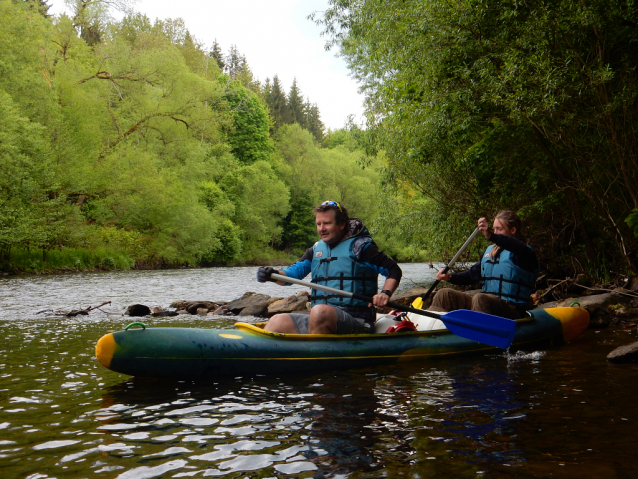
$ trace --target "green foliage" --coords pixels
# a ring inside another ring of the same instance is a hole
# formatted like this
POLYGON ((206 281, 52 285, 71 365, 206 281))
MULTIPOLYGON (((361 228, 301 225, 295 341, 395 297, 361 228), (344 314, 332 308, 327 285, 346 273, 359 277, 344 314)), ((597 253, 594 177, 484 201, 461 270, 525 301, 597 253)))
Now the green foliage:
POLYGON ((230 263, 234 263, 240 260, 240 255, 242 251, 241 229, 226 218, 217 228, 215 236, 218 242, 211 250, 203 254, 201 260, 201 264, 230 263))
POLYGON ((353 151, 357 148, 357 143, 355 139, 350 131, 346 129, 340 129, 336 130, 329 130, 325 136, 322 141, 322 145, 326 148, 331 149, 341 145, 345 146, 348 150, 353 151))
POLYGON ((631 213, 625 220, 628 226, 632 229, 634 236, 638 238, 638 208, 634 208, 631 213))
POLYGON ((47 262, 43 261, 40 251, 19 249, 12 251, 10 258, 10 270, 18 272, 30 272, 72 270, 111 270, 130 269, 136 264, 131 257, 119 250, 114 250, 101 246, 95 249, 67 248, 51 251, 47 256, 47 262))
POLYGON ((285 262, 293 257, 279 249, 299 250, 316 239, 311 208, 326 196, 349 202, 369 218, 374 215, 372 193, 376 172, 358 168, 359 155, 352 149, 336 147, 324 153, 317 143, 324 135, 318 107, 304 102, 295 83, 291 92, 298 123, 282 131, 276 151, 270 129, 287 110, 289 101, 275 77, 272 87, 262 89, 253 78, 245 58, 234 46, 224 57, 217 44, 208 53, 180 19, 151 21, 148 17, 128 11, 129 0, 72 2, 70 16, 45 17, 44 3, 0 0, 0 170, 0 269, 29 271, 68 268, 81 269, 276 261, 285 262), (127 12, 121 21, 113 22, 108 12, 111 7, 127 12), (321 172, 326 181, 316 181, 315 172, 321 172))
POLYGON ((585 269, 588 263, 638 267, 638 249, 624 220, 638 204, 638 170, 636 142, 638 88, 637 5, 627 0, 578 2, 443 2, 428 0, 372 0, 368 1, 332 0, 330 7, 319 20, 330 37, 329 46, 338 46, 367 97, 367 123, 363 138, 367 153, 385 151, 387 162, 383 172, 384 185, 395 193, 401 214, 419 218, 419 235, 435 243, 458 223, 506 208, 520 211, 530 225, 532 242, 549 270, 559 274, 585 269))
POLYGON ((236 206, 232 219, 233 223, 241 228, 242 234, 244 260, 250 260, 257 259, 264 248, 269 245, 273 246, 280 241, 282 229, 279 225, 281 220, 289 212, 289 190, 281 180, 277 178, 271 165, 264 161, 258 161, 250 165, 243 166, 225 176, 219 183, 220 187, 236 206))
POLYGON ((269 110, 272 120, 272 124, 271 133, 275 133, 282 125, 291 125, 295 123, 299 125, 311 133, 318 142, 323 140, 325 127, 320 117, 320 112, 317 105, 304 100, 295 78, 287 97, 285 94, 277 75, 275 75, 271 84, 270 79, 266 79, 261 91, 269 110))
POLYGON ((258 161, 268 161, 273 148, 269 136, 269 122, 265 108, 254 94, 244 88, 238 82, 234 82, 230 86, 231 90, 227 95, 227 100, 233 113, 234 123, 233 127, 228 134, 228 139, 233 153, 242 163, 249 164, 258 161))
POLYGON ((295 195, 291 200, 291 209, 289 213, 283 221, 282 247, 286 250, 289 250, 300 256, 311 245, 317 241, 317 234, 315 224, 315 219, 312 210, 317 204, 311 200, 311 193, 309 190, 295 191, 295 195))

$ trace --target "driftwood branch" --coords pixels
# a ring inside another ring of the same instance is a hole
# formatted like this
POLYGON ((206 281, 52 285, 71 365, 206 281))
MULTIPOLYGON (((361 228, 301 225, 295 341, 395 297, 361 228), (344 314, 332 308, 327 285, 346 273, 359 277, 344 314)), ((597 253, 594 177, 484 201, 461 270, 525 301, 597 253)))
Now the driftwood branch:
POLYGON ((538 301, 539 302, 547 295, 553 291, 561 285, 567 282, 572 281, 571 278, 566 278, 566 279, 559 282, 553 286, 547 289, 544 293, 539 296, 538 301))
POLYGON ((62 310, 55 311, 48 309, 40 311, 35 314, 42 314, 40 313, 50 312, 54 314, 55 316, 59 316, 74 317, 78 315, 88 315, 89 312, 93 310, 98 309, 103 306, 112 304, 110 300, 97 306, 92 306, 85 309, 68 311, 60 311, 62 310))
POLYGON ((594 288, 588 287, 575 283, 574 284, 574 285, 588 290, 599 291, 609 292, 634 298, 638 298, 638 294, 632 292, 626 291, 621 291, 609 289, 601 288, 594 288))

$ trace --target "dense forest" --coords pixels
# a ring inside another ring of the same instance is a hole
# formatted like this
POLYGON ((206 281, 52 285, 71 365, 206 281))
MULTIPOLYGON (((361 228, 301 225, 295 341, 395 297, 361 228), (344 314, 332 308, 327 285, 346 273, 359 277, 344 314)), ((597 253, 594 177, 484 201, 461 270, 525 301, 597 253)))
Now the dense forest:
POLYGON ((384 194, 378 224, 384 232, 402 231, 405 243, 441 252, 465 231, 470 231, 474 219, 502 208, 517 210, 528 224, 527 237, 540 255, 546 274, 558 276, 586 271, 603 280, 638 271, 638 4, 632 0, 543 1, 529 0, 448 1, 444 0, 329 0, 330 8, 313 16, 316 22, 323 26, 328 48, 338 48, 366 94, 367 118, 363 144, 371 157, 382 151, 386 157, 381 183, 403 199, 384 194))
MULTIPOLYGON (((586 272, 603 281, 638 271, 638 48, 638 7, 630 0, 592 0, 585 2, 390 0, 329 0, 330 8, 311 17, 324 28, 328 46, 344 57, 366 96, 366 124, 326 132, 318 105, 310 102, 295 79, 287 90, 276 75, 262 82, 255 80, 246 58, 233 45, 225 54, 217 41, 208 48, 192 36, 182 20, 154 20, 128 10, 127 0, 80 0, 68 15, 52 17, 44 0, 0 0, 0 270, 13 271, 71 268, 121 268, 290 261, 316 239, 311 208, 327 198, 343 202, 368 224, 381 247, 400 260, 446 260, 467 237, 481 215, 493 216, 499 209, 517 210, 527 225, 526 235, 540 256, 546 278, 586 272), (119 21, 109 18, 109 7, 128 11, 119 21)), ((465 258, 474 260, 485 242, 477 242, 465 258)))
POLYGON ((367 221, 374 220, 379 169, 361 166, 362 153, 356 150, 349 131, 325 131, 318 106, 305 97, 295 80, 287 93, 276 75, 262 84, 254 79, 246 59, 234 46, 224 55, 216 41, 208 50, 192 36, 181 19, 151 21, 142 14, 128 13, 119 22, 108 18, 105 8, 118 2, 78 1, 72 14, 50 17, 45 2, 0 0, 0 168, 0 258, 3 270, 34 270, 58 267, 82 268, 145 267, 287 261, 317 240, 311 208, 327 198, 341 201, 367 221))

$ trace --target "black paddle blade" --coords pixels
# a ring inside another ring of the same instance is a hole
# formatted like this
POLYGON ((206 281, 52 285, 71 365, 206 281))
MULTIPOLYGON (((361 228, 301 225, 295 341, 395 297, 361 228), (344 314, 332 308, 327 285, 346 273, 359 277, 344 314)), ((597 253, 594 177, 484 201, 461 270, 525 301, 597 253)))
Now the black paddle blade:
POLYGON ((439 317, 449 330, 456 335, 500 348, 505 349, 509 348, 513 340, 517 327, 517 323, 512 320, 479 312, 467 310, 458 310, 443 314, 439 317))

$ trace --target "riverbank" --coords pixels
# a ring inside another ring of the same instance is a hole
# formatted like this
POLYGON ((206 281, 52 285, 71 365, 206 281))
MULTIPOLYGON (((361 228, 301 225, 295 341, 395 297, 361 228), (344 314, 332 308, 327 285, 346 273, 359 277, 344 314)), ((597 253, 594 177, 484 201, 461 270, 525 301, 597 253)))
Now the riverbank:
POLYGON ((25 274, 56 274, 127 270, 152 270, 221 267, 276 265, 293 263, 297 258, 294 254, 272 250, 265 251, 263 257, 244 262, 220 263, 179 263, 172 264, 161 261, 156 262, 137 260, 127 253, 121 250, 103 247, 94 249, 78 248, 65 248, 48 251, 45 256, 42 251, 30 250, 12 250, 9 258, 0 268, 0 276, 11 276, 25 274))

